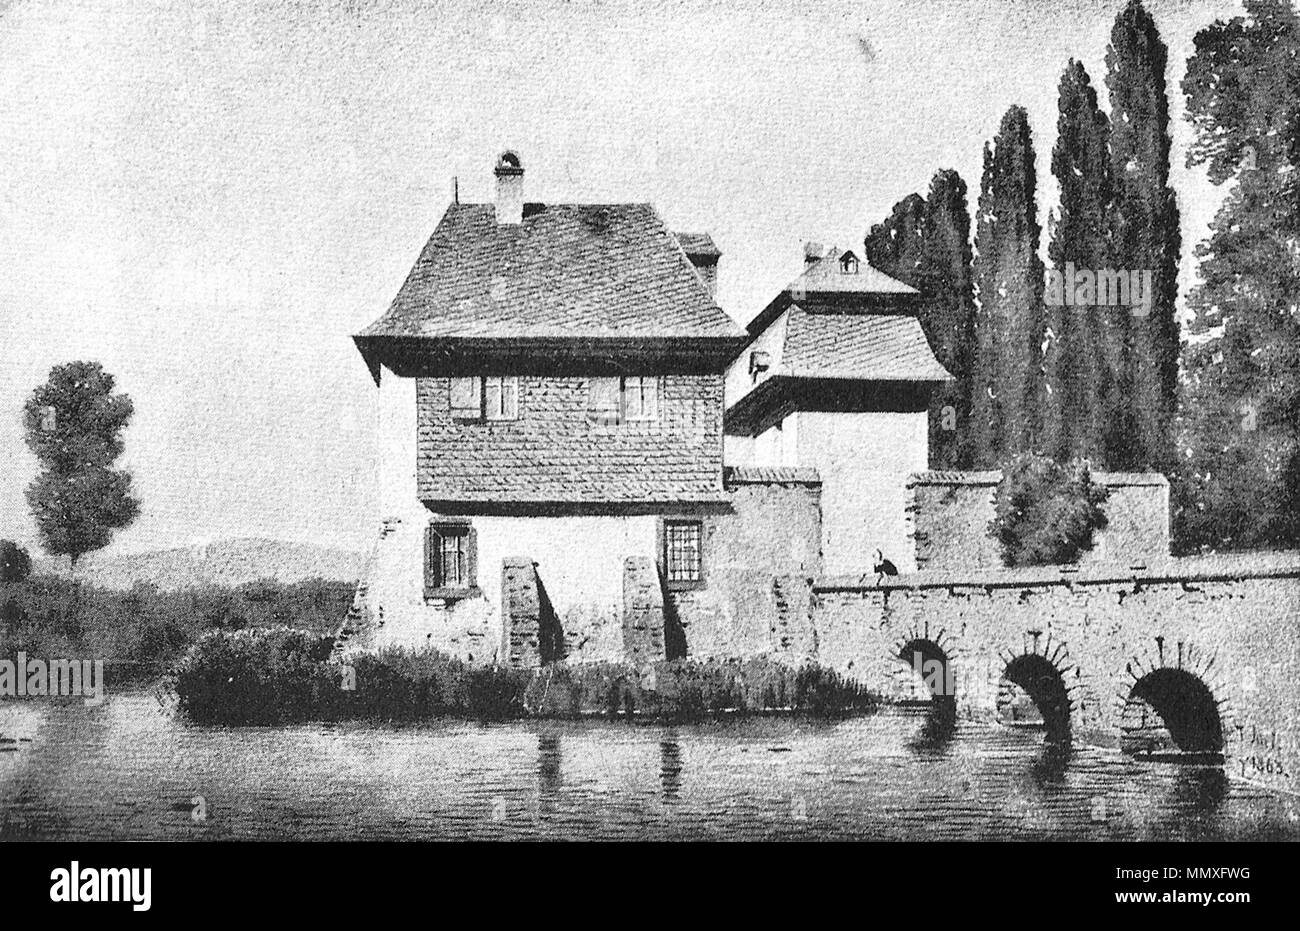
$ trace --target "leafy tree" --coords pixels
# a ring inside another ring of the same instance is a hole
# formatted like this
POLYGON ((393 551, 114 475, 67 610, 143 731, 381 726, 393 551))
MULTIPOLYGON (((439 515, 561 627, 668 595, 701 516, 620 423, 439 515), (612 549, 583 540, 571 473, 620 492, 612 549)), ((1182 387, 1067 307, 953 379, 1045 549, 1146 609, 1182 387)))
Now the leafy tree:
POLYGON ((895 204, 886 220, 873 226, 864 239, 864 256, 870 265, 913 287, 918 287, 917 278, 920 271, 921 257, 924 246, 924 229, 926 210, 926 201, 916 193, 912 193, 895 204))
POLYGON ((1025 454, 1013 458, 1004 466, 1002 479, 995 492, 995 518, 989 523, 988 534, 999 542, 1004 563, 1009 567, 1071 563, 1094 545, 1094 533, 1108 525, 1102 505, 1108 497, 1108 490, 1092 481, 1087 463, 1078 460, 1065 467, 1048 458, 1034 454, 1025 454))
POLYGON ((30 556, 25 549, 13 541, 5 540, 0 540, 0 583, 11 583, 22 582, 30 576, 32 567, 30 556))
POLYGON ((1196 139, 1187 157, 1190 166, 1205 165, 1212 183, 1232 185, 1204 243, 1197 248, 1202 284, 1189 294, 1190 336, 1184 353, 1185 381, 1180 427, 1181 457, 1186 464, 1178 490, 1175 524, 1178 544, 1184 550, 1300 546, 1300 39, 1300 22, 1291 6, 1281 0, 1245 0, 1246 15, 1215 23, 1196 35, 1183 86, 1196 139))
POLYGON ((1006 111, 993 144, 985 146, 983 174, 976 223, 974 274, 978 307, 976 318, 977 349, 972 390, 972 459, 976 465, 991 466, 1011 455, 1032 449, 1040 429, 1038 409, 1042 382, 1042 346, 1045 330, 1043 299, 1044 271, 1039 252, 1041 229, 1037 220, 1035 155, 1027 112, 1017 105, 1006 111))
POLYGON ((935 173, 925 200, 913 193, 895 205, 888 219, 872 227, 863 244, 868 263, 918 290, 921 295, 918 317, 930 345, 941 364, 954 376, 954 381, 932 391, 929 413, 929 457, 931 468, 964 468, 969 465, 970 453, 971 370, 975 352, 975 313, 971 265, 970 224, 966 184, 957 172, 944 169, 935 173))
POLYGON ((1050 165, 1060 187, 1060 207, 1050 234, 1049 259, 1062 278, 1063 292, 1048 302, 1048 332, 1044 356, 1043 430, 1038 450, 1061 461, 1084 456, 1099 464, 1109 462, 1108 454, 1116 432, 1123 432, 1127 399, 1122 389, 1128 309, 1077 303, 1059 299, 1074 296, 1073 269, 1099 270, 1111 267, 1110 218, 1111 185, 1108 119, 1098 105, 1097 94, 1082 63, 1072 60, 1060 79, 1058 133, 1050 165))
POLYGON ((1131 351, 1122 392, 1130 401, 1121 408, 1127 416, 1112 436, 1108 454, 1113 468, 1170 468, 1173 456, 1173 426, 1178 390, 1180 335, 1176 305, 1178 268, 1181 248, 1180 220, 1176 197, 1169 183, 1171 145, 1166 80, 1167 50, 1151 16, 1139 0, 1131 0, 1115 21, 1106 55, 1111 109, 1111 164, 1114 189, 1113 238, 1115 261, 1120 268, 1151 271, 1153 291, 1149 315, 1129 315, 1131 351))
POLYGON ((106 546, 115 530, 128 526, 139 512, 139 501, 132 496, 130 474, 111 467, 123 449, 121 434, 133 413, 133 404, 127 395, 114 393, 115 378, 94 362, 72 362, 52 368, 47 382, 35 389, 23 408, 27 442, 43 467, 26 492, 44 549, 54 555, 68 555, 74 572, 80 556, 106 546))

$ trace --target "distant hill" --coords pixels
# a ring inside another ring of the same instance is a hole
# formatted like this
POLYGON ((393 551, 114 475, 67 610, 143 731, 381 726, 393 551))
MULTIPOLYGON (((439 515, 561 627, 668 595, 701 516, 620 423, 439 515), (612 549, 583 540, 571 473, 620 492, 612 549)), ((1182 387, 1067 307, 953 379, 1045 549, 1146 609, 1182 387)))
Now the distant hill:
MULTIPOLYGON (((358 580, 365 556, 358 552, 312 544, 253 538, 242 538, 164 550, 118 555, 90 555, 79 561, 77 575, 89 584, 108 588, 127 589, 137 582, 151 583, 162 589, 174 589, 207 584, 234 585, 265 578, 288 582, 315 577, 348 582, 358 580)), ((67 574, 67 561, 41 557, 34 560, 36 571, 67 574)))

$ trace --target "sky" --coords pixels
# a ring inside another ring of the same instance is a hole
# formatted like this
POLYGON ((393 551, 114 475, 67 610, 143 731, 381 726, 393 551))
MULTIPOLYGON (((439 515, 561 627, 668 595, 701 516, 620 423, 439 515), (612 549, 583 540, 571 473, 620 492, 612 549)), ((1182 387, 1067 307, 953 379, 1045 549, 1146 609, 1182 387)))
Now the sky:
MULTIPOLYGON (((982 147, 1011 103, 1027 107, 1038 155, 1041 221, 1057 200, 1049 169, 1059 76, 1071 57, 1081 59, 1104 94, 1104 52, 1121 0, 876 0, 770 3, 712 0, 648 3, 541 0, 537 2, 101 2, 0 0, 0 536, 35 546, 36 536, 23 493, 37 466, 22 439, 21 404, 55 364, 80 358, 101 361, 136 404, 120 465, 132 472, 143 513, 107 550, 125 553, 250 535, 365 549, 378 530, 371 476, 376 390, 349 337, 384 311, 459 184, 462 202, 491 200, 495 155, 510 147, 524 159, 526 199, 555 202, 653 202, 673 229, 710 232, 721 249, 718 303, 743 323, 800 271, 803 241, 860 246, 864 232, 907 193, 924 193, 935 169, 956 168, 977 197, 982 147)), ((1183 291, 1196 273, 1192 254, 1224 194, 1183 164, 1190 137, 1178 88, 1195 31, 1241 10, 1228 0, 1147 0, 1169 49, 1174 183, 1183 213, 1183 291)))

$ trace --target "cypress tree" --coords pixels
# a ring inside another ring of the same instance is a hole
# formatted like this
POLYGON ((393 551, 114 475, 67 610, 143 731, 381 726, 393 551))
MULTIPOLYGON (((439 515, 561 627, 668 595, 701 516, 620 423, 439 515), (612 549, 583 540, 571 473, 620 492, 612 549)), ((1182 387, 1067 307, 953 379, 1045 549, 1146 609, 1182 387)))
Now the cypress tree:
POLYGON ((1110 215, 1111 188, 1108 119, 1099 107, 1096 92, 1082 63, 1071 60, 1059 84, 1058 135, 1050 163, 1060 189, 1060 207, 1051 232, 1048 254, 1055 273, 1047 289, 1048 337, 1045 344, 1044 420, 1040 451, 1058 461, 1087 457, 1097 466, 1106 466, 1113 433, 1124 430, 1126 400, 1121 389, 1125 360, 1124 348, 1128 307, 1109 308, 1091 302, 1083 288, 1076 290, 1073 275, 1077 269, 1094 273, 1110 267, 1110 215))
POLYGON ((1172 425, 1177 399, 1180 338, 1176 307, 1178 266, 1181 247, 1179 209, 1169 181, 1170 138, 1166 78, 1167 50, 1152 19, 1139 0, 1131 0, 1115 21, 1106 55, 1111 109, 1111 159, 1114 190, 1114 259, 1121 268, 1152 272, 1153 292, 1149 314, 1130 313, 1131 353, 1125 391, 1133 421, 1128 435, 1121 434, 1112 444, 1113 468, 1172 468, 1172 425))
POLYGON ((976 227, 974 274, 978 307, 976 318, 977 350, 973 371, 972 456, 977 467, 995 467, 1010 456, 1032 449, 1040 430, 1038 405, 1043 381, 1042 350, 1045 328, 1043 301, 1044 269, 1038 254, 1041 230, 1037 220, 1035 158, 1027 112, 1017 105, 1006 111, 992 146, 986 144, 976 227))

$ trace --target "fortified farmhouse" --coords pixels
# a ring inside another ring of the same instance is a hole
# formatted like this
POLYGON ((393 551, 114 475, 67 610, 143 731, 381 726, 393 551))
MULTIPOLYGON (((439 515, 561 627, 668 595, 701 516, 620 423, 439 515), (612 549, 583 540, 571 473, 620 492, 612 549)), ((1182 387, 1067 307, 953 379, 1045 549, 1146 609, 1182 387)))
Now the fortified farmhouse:
POLYGON ((853 250, 806 246, 804 270, 742 329, 715 302, 719 250, 708 234, 672 232, 650 204, 562 204, 525 201, 522 160, 506 151, 495 164, 495 202, 450 204, 387 312, 353 338, 379 390, 377 485, 383 498, 378 539, 337 644, 338 655, 390 646, 433 647, 472 663, 534 668, 553 662, 703 660, 767 655, 797 663, 812 657, 888 694, 906 698, 917 685, 915 659, 943 669, 941 698, 973 714, 997 714, 1017 694, 1030 698, 1051 727, 1115 741, 1145 732, 1154 713, 1183 751, 1224 756, 1241 775, 1297 791, 1300 754, 1290 682, 1300 673, 1294 617, 1300 601, 1300 561, 1288 554, 1242 558, 1169 559, 1168 483, 1160 475, 1096 473, 1109 488, 1108 526, 1078 566, 1004 570, 986 533, 998 472, 928 472, 927 408, 932 390, 950 378, 933 354, 917 319, 917 292, 866 264, 853 250), (883 578, 874 571, 878 551, 902 573, 883 578))

